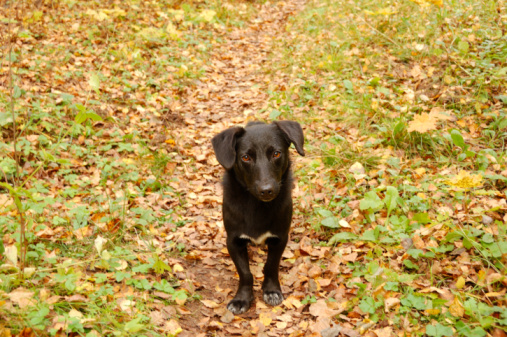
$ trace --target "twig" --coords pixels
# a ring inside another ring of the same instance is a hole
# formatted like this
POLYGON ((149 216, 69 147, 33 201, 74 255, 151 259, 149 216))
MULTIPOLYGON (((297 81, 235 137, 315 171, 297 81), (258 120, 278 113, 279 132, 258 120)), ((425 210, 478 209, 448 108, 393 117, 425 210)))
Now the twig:
MULTIPOLYGON (((17 127, 14 109, 14 88, 12 66, 12 51, 13 47, 14 33, 13 34, 14 29, 11 29, 13 21, 9 20, 9 28, 7 36, 9 40, 8 45, 9 51, 8 49, 9 61, 9 78, 10 100, 10 108, 12 116, 13 122, 13 141, 14 159, 16 163, 16 168, 15 183, 19 177, 19 162, 17 156, 17 135, 16 131, 17 127)), ((13 7, 10 8, 13 9, 13 7)))
POLYGON ((389 41, 398 47, 402 48, 401 47, 401 45, 400 45, 396 42, 383 33, 381 32, 377 29, 371 25, 365 20, 361 18, 364 23, 369 27, 375 31, 389 41))

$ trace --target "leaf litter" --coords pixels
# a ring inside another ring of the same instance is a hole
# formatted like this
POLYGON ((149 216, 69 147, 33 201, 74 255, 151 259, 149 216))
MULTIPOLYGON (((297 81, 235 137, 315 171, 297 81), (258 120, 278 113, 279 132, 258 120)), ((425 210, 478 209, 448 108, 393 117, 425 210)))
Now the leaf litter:
MULTIPOLYGON (((306 59, 318 42, 343 41, 329 29, 316 38, 298 27, 324 19, 331 23, 341 22, 399 46, 382 24, 400 11, 394 7, 369 8, 343 16, 325 2, 224 3, 226 13, 201 1, 167 10, 161 5, 128 1, 110 8, 79 2, 29 8, 16 26, 18 42, 15 65, 19 71, 17 110, 33 108, 38 115, 26 134, 24 169, 44 184, 28 183, 35 193, 51 198, 50 203, 24 201, 33 209, 32 265, 37 266, 35 277, 20 285, 16 280, 15 230, 1 221, 6 254, 0 293, 0 318, 13 323, 0 325, 0 334, 27 336, 46 333, 99 335, 164 334, 184 336, 352 336, 449 335, 501 336, 506 322, 505 299, 505 263, 505 164, 472 142, 488 122, 501 124, 502 104, 491 103, 492 114, 480 121, 453 108, 429 105, 434 100, 466 106, 471 88, 456 86, 457 70, 472 64, 466 59, 450 74, 440 74, 437 64, 411 64, 391 55, 388 65, 371 59, 359 47, 335 44, 317 59, 306 59), (267 120, 280 117, 296 119, 303 123, 310 156, 297 159, 293 232, 281 264, 282 289, 287 299, 278 308, 267 307, 259 295, 266 250, 254 246, 250 251, 257 299, 253 308, 240 317, 225 310, 238 281, 227 253, 221 213, 221 169, 211 151, 209 139, 224 128, 256 118, 267 120), (34 170, 42 155, 36 147, 48 148, 59 139, 57 117, 70 129, 72 116, 82 104, 103 117, 82 128, 77 127, 58 150, 59 160, 34 170), (472 175, 453 161, 443 165, 420 160, 431 157, 413 144, 430 144, 450 138, 452 155, 462 155, 465 163, 488 160, 487 170, 472 175), (379 143, 382 131, 366 133, 364 116, 374 123, 379 116, 392 121, 390 144, 379 143), (341 69, 339 56, 353 65, 357 59, 361 66, 354 79, 333 78, 329 72, 341 69), (355 116, 350 106, 335 103, 374 91, 375 98, 356 108, 363 116, 355 116), (444 84, 437 88, 429 82, 436 73, 444 84), (65 13, 60 21, 52 20, 57 9, 65 13), (385 82, 385 78, 403 82, 395 87, 385 82), (342 112, 351 114, 352 122, 336 115, 342 112), (10 319, 20 315, 25 309, 26 319, 10 319), (485 181, 492 190, 480 190, 485 181), (74 44, 64 32, 74 35, 74 44), (409 155, 420 151, 421 158, 409 155), (448 138, 439 135, 450 130, 448 138)), ((18 217, 10 198, 1 193, 2 216, 14 223, 18 217)), ((469 35, 457 44, 459 56, 472 51, 474 38, 469 35)), ((14 159, 11 133, 2 133, 2 151, 14 159)), ((446 6, 438 1, 416 1, 421 9, 446 6)), ((408 47, 416 56, 428 48, 424 41, 408 47)), ((12 174, 12 162, 2 159, 0 164, 5 174, 12 174)), ((472 102, 476 113, 489 108, 487 103, 472 102)), ((375 56, 386 45, 370 44, 375 56)), ((12 120, 2 115, 0 126, 11 126, 12 120)), ((2 90, 2 108, 7 107, 6 91, 2 90)), ((2 83, 8 82, 6 69, 1 72, 2 83)))

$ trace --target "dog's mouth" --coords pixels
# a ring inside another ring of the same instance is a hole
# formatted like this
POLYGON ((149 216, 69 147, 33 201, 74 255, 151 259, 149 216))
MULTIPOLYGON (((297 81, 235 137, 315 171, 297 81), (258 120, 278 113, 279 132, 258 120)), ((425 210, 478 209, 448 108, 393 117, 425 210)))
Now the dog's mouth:
POLYGON ((261 195, 257 197, 259 198, 258 199, 264 202, 268 202, 273 201, 276 197, 276 195, 270 195, 264 196, 266 195, 261 195))

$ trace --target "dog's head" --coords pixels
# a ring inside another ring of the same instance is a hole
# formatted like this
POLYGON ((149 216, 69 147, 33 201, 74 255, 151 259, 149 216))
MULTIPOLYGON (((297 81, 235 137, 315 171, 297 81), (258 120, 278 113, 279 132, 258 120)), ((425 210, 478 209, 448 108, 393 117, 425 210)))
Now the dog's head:
POLYGON ((265 124, 261 122, 250 122, 245 128, 239 127, 232 127, 215 136, 211 141, 218 161, 226 170, 233 170, 237 178, 248 190, 253 196, 262 201, 269 202, 276 198, 279 192, 283 177, 289 166, 289 147, 292 142, 298 153, 304 157, 304 137, 302 129, 298 122, 291 121, 277 121, 270 124, 265 124))

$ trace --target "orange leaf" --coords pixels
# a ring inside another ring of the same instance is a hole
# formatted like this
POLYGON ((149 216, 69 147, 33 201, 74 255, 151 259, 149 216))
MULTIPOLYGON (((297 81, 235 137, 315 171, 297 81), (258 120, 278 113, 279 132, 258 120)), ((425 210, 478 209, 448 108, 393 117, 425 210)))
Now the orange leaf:
POLYGON ((412 121, 410 122, 407 130, 410 132, 416 131, 420 133, 426 133, 427 131, 434 130, 436 129, 437 119, 434 115, 431 115, 427 113, 423 113, 419 115, 416 115, 412 121))

